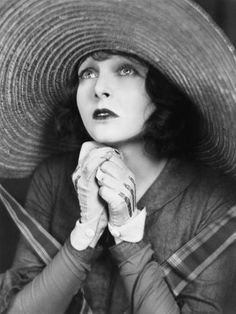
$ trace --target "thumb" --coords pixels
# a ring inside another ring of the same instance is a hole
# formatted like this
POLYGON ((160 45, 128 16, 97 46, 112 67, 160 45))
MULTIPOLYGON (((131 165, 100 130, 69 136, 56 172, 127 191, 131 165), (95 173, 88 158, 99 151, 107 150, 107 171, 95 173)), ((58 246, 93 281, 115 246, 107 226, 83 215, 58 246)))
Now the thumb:
POLYGON ((104 146, 94 141, 87 141, 82 144, 79 156, 79 164, 82 164, 87 155, 94 149, 97 148, 102 147, 104 146))

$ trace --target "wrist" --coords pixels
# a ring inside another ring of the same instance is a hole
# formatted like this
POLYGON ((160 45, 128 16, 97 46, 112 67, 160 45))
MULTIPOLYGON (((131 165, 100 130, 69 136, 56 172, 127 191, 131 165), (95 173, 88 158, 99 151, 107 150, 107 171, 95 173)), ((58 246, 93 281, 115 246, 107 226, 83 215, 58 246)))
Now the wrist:
POLYGON ((100 231, 98 235, 98 226, 101 215, 102 214, 100 214, 91 219, 87 222, 80 222, 78 219, 77 221, 74 228, 71 233, 70 236, 70 242, 72 246, 73 247, 77 250, 79 251, 84 250, 90 246, 91 247, 95 247, 96 244, 99 239, 100 235, 100 231))
POLYGON ((129 259, 129 258, 134 256, 139 253, 142 249, 147 248, 147 246, 150 250, 151 248, 150 244, 144 241, 144 240, 140 240, 142 241, 136 243, 132 243, 124 241, 121 243, 110 248, 109 249, 115 261, 118 265, 129 259))
POLYGON ((146 208, 142 209, 144 210, 137 210, 137 211, 136 215, 129 220, 124 224, 122 226, 118 226, 114 225, 110 222, 108 222, 108 228, 110 232, 113 236, 116 244, 118 244, 122 242, 123 241, 134 243, 140 242, 143 239, 144 231, 146 216, 146 208))

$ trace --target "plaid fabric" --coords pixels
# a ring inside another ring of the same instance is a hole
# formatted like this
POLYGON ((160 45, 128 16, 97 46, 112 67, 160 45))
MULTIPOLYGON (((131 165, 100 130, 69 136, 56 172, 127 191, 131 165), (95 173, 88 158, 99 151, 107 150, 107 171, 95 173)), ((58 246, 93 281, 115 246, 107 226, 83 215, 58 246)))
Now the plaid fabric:
POLYGON ((45 264, 48 264, 55 255, 62 245, 48 233, 33 217, 29 215, 23 207, 4 189, 2 185, 0 185, 0 198, 3 204, 12 218, 16 225, 35 251, 45 264))
MULTIPOLYGON (((46 265, 51 261, 61 247, 61 244, 46 231, 33 217, 29 215, 23 207, 5 190, 0 183, 0 199, 5 207, 18 228, 23 235, 29 243, 36 253, 46 265)), ((82 307, 79 314, 92 314, 92 311, 87 302, 82 291, 83 297, 82 307)))
MULTIPOLYGON (((179 249, 161 265, 164 272, 165 278, 169 285, 175 296, 178 296, 185 287, 192 281, 208 266, 231 244, 236 240, 236 206, 233 206, 226 214, 207 226, 198 234, 179 249)), ((5 206, 10 215, 22 233, 29 242, 34 250, 47 265, 57 252, 61 246, 47 231, 43 229, 37 221, 31 217, 17 201, 0 185, 0 198, 5 206)), ((80 314, 92 314, 92 311, 85 299, 80 314)))
POLYGON ((165 277, 175 296, 178 296, 188 283, 192 281, 208 266, 231 244, 236 240, 236 206, 234 206, 223 216, 206 227, 198 234, 179 249, 161 265, 164 271, 165 277))

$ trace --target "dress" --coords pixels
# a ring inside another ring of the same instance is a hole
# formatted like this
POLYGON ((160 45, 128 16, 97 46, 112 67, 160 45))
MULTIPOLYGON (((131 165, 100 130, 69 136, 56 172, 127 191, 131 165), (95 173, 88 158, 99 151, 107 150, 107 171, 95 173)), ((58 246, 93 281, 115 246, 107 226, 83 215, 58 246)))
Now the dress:
MULTIPOLYGON (((205 167, 182 160, 170 159, 159 176, 138 203, 138 208, 146 207, 147 215, 144 240, 137 244, 123 243, 110 247, 112 239, 108 234, 103 236, 94 252, 90 248, 83 253, 81 262, 85 267, 79 270, 83 284, 84 293, 88 302, 95 313, 107 313, 116 314, 130 311, 127 293, 132 292, 132 312, 137 313, 144 313, 142 307, 142 300, 147 296, 150 300, 150 313, 155 313, 155 298, 152 298, 153 292, 150 287, 156 287, 164 282, 159 265, 210 223, 218 218, 236 202, 233 183, 222 175, 205 167), (132 287, 126 290, 125 285, 130 283, 128 279, 134 269, 141 273, 146 265, 145 275, 132 283, 132 287), (120 276, 117 264, 121 269, 120 276), (154 268, 157 274, 152 273, 154 268)), ((79 204, 72 183, 71 176, 77 164, 78 152, 74 152, 49 159, 44 162, 36 170, 29 191, 26 204, 27 210, 61 243, 66 243, 67 248, 71 250, 68 238, 79 216, 79 204)), ((180 309, 180 313, 223 313, 226 305, 228 291, 233 287, 236 268, 235 246, 233 244, 193 282, 188 285, 176 300, 180 309)), ((19 244, 12 268, 5 273, 1 288, 5 295, 11 295, 42 271, 44 266, 37 257, 23 238, 19 244)), ((80 291, 74 298, 66 313, 75 313, 76 307, 81 304, 80 291)))

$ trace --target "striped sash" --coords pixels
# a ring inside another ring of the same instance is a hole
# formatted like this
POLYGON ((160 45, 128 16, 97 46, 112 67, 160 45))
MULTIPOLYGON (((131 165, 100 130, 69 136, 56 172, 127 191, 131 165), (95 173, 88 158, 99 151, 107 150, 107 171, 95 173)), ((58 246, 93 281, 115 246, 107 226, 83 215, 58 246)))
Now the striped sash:
MULTIPOLYGON (((192 281, 224 251, 228 247, 236 240, 236 205, 221 217, 207 226, 198 234, 179 249, 161 265, 166 280, 174 295, 178 296, 185 287, 192 281)), ((0 185, 0 198, 6 209, 21 232, 29 242, 32 247, 45 264, 48 264, 61 247, 61 244, 50 235, 34 218, 30 216, 22 206, 0 185)), ((92 314, 90 307, 84 298, 81 314, 92 314)))
MULTIPOLYGON (((40 259, 45 263, 45 265, 49 264, 52 259, 56 254, 61 247, 61 244, 49 233, 30 215, 27 212, 3 187, 0 183, 0 199, 11 217, 20 231, 23 236, 24 236, 40 259)), ((86 300, 82 290, 83 300, 81 309, 79 314, 93 314, 93 313, 86 300)))
POLYGON ((207 267, 228 247, 236 240, 236 205, 230 209, 221 217, 207 226, 198 234, 179 249, 172 255, 161 265, 164 271, 165 277, 175 296, 178 296, 185 287, 199 275, 207 267))

